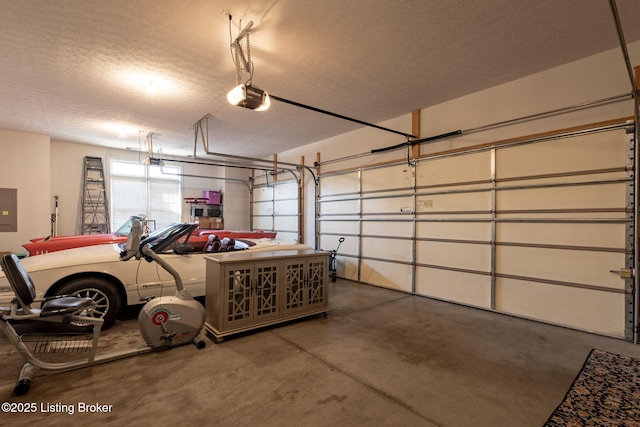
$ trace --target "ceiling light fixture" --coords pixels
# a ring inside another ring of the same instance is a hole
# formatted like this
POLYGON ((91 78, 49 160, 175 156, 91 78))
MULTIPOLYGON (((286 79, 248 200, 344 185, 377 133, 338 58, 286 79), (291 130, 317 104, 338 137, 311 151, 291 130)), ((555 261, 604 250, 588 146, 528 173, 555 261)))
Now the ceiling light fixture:
POLYGON ((240 84, 232 89, 227 95, 227 99, 232 105, 239 106, 257 111, 263 111, 269 108, 270 104, 270 99, 268 93, 252 85, 240 84))
MULTIPOLYGON (((227 99, 230 104, 246 108, 257 111, 263 111, 268 109, 270 105, 270 99, 267 92, 257 87, 252 85, 252 81, 254 72, 254 65, 251 59, 249 38, 251 29, 254 21, 250 21, 234 40, 231 42, 230 47, 233 61, 236 68, 236 85, 227 95, 227 99), (244 72, 248 73, 248 78, 244 83, 240 83, 244 72), (246 42, 246 56, 243 50, 242 42, 246 42)), ((231 24, 232 16, 229 14, 229 30, 231 38, 231 24)))

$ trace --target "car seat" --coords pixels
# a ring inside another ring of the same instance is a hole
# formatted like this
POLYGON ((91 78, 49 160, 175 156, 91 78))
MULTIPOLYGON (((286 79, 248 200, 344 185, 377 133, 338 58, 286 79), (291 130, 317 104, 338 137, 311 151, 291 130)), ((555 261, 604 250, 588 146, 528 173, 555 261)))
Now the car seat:
POLYGON ((235 250, 235 239, 226 237, 222 240, 221 245, 219 250, 220 252, 227 251, 231 251, 235 250))
POLYGON ((204 252, 208 253, 217 252, 220 250, 221 243, 220 240, 219 236, 213 234, 208 237, 204 252))

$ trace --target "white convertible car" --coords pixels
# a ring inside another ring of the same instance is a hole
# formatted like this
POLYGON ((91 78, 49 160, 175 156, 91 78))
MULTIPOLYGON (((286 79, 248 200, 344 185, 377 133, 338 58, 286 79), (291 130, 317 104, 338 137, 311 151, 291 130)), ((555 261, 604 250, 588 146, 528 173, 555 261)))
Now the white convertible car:
MULTIPOLYGON (((106 325, 112 323, 124 306, 141 304, 148 298, 175 294, 176 289, 174 279, 156 263, 141 259, 132 258, 121 262, 120 257, 125 243, 99 245, 65 250, 23 259, 22 263, 28 272, 37 290, 37 298, 59 295, 70 295, 89 296, 99 304, 95 316, 104 317, 106 325)), ((227 251, 273 251, 311 248, 303 244, 289 243, 266 238, 260 239, 224 239, 220 241, 211 240, 203 250, 189 246, 189 237, 197 225, 189 223, 177 223, 154 232, 143 238, 141 244, 146 245, 168 262, 180 275, 186 290, 196 297, 205 295, 206 256, 214 252, 227 251)), ((8 306, 14 295, 4 274, 0 272, 0 306, 8 306)))

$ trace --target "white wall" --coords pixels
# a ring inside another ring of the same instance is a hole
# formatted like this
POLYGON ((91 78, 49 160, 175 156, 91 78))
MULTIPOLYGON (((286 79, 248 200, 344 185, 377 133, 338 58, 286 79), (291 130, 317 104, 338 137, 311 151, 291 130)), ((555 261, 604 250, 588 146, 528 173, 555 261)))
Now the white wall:
MULTIPOLYGON (((113 154, 117 159, 137 161, 137 153, 120 150, 112 150, 102 147, 59 141, 51 141, 51 184, 52 198, 58 195, 58 235, 81 234, 81 221, 84 162, 84 156, 92 156, 102 158, 106 174, 109 169, 109 160, 113 154)), ((107 195, 109 192, 109 184, 108 179, 106 183, 107 195)))
POLYGON ((239 181, 226 180, 224 184, 224 196, 223 194, 225 228, 232 230, 250 230, 250 206, 249 202, 250 198, 249 187, 243 182, 248 182, 250 175, 250 171, 246 169, 231 168, 227 168, 225 172, 225 177, 239 181))
POLYGON ((51 190, 49 182, 50 178, 50 140, 48 136, 0 129, 0 145, 2 154, 0 158, 0 187, 17 189, 17 232, 0 232, 0 251, 22 253, 26 251, 20 246, 31 238, 50 234, 50 210, 51 190))

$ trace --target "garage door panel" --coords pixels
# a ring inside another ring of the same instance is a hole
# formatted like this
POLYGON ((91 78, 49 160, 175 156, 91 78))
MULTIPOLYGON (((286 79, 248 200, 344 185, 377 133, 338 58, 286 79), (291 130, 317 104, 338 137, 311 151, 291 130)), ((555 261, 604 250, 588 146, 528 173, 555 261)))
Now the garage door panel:
POLYGON ((572 223, 562 222, 536 223, 532 222, 528 224, 503 222, 496 225, 497 240, 503 242, 559 245, 603 248, 624 249, 626 244, 625 233, 626 225, 622 223, 600 223, 594 222, 572 223))
POLYGON ((320 196, 325 197, 339 194, 358 193, 360 189, 360 180, 358 171, 349 173, 320 177, 320 196))
POLYGON ((299 207, 298 206, 298 200, 276 200, 274 203, 274 213, 277 215, 297 215, 299 207))
POLYGON ((262 187, 258 188, 254 188, 253 193, 253 201, 256 202, 260 202, 271 201, 273 198, 273 188, 271 187, 262 187))
POLYGON ((277 239, 280 240, 287 242, 297 242, 299 241, 299 237, 297 231, 285 231, 279 230, 277 235, 277 239))
POLYGON ((328 233, 334 234, 357 235, 359 232, 359 221, 338 221, 324 220, 319 222, 320 225, 319 230, 321 234, 328 233))
POLYGON ((379 236, 402 237, 411 237, 412 233, 413 225, 412 221, 362 221, 362 234, 366 236, 379 236))
POLYGON ((490 222, 469 222, 419 221, 416 225, 416 236, 420 238, 445 239, 458 240, 487 241, 491 241, 491 226, 490 222))
POLYGON ((543 186, 565 184, 569 183, 574 184, 586 184, 595 182, 616 181, 620 181, 628 179, 628 172, 624 170, 618 170, 611 172, 588 173, 577 175, 571 175, 568 177, 565 175, 561 175, 545 177, 537 177, 534 182, 530 177, 524 177, 521 179, 510 179, 502 181, 498 180, 496 184, 496 188, 505 188, 536 185, 543 186))
POLYGON ((595 332, 624 339, 625 333, 625 294, 616 293, 533 282, 503 278, 498 278, 496 288, 496 309, 502 312, 595 332))
POLYGON ((413 187, 412 168, 405 165, 396 165, 394 166, 364 170, 362 173, 362 189, 363 193, 369 193, 375 191, 383 191, 393 189, 409 189, 413 187))
POLYGON ((608 184, 573 186, 545 188, 533 188, 514 191, 498 191, 497 196, 497 211, 506 210, 584 209, 626 209, 626 187, 624 183, 615 184, 608 184))
POLYGON ((422 267, 416 267, 416 294, 460 303, 483 308, 490 308, 491 300, 491 280, 489 276, 447 270, 422 267))
MULTIPOLYGON (((359 252, 359 239, 356 237, 346 237, 344 242, 340 245, 339 254, 357 256, 359 252)), ((330 250, 335 249, 338 245, 337 239, 338 241, 339 236, 327 235, 321 235, 319 241, 319 247, 323 250, 330 250)))
POLYGON ((273 218, 271 217, 260 217, 254 216, 253 219, 253 229, 258 230, 272 230, 274 229, 273 224, 273 218))
POLYGON ((491 272, 491 245, 457 243, 453 242, 419 241, 416 244, 416 262, 420 264, 424 264, 454 268, 482 271, 487 272, 491 272))
POLYGON ((338 277, 344 278, 348 280, 359 281, 359 264, 357 258, 345 257, 339 257, 336 262, 337 271, 336 272, 338 277))
POLYGON ((278 216, 274 218, 274 226, 275 230, 282 231, 288 231, 297 233, 298 225, 298 216, 278 216))
POLYGON ((412 269, 411 265, 406 265, 375 260, 363 259, 361 263, 361 281, 375 285, 407 292, 412 292, 412 269))
POLYGON ((290 182, 290 183, 274 185, 274 197, 276 200, 289 199, 298 199, 298 186, 296 182, 290 182))
MULTIPOLYGON (((338 247, 339 243, 338 239, 341 237, 333 235, 322 235, 319 239, 319 246, 320 250, 326 250, 324 251, 333 250, 338 247)), ((347 254, 346 250, 348 245, 346 243, 347 239, 341 244, 339 250, 340 254, 347 254)), ((357 246, 354 246, 354 250, 358 251, 356 250, 357 246)), ((355 239, 350 239, 348 240, 352 241, 355 239)))
POLYGON ((595 219, 600 220, 622 220, 626 219, 627 215, 622 208, 607 208, 613 211, 604 211, 594 212, 593 210, 579 211, 564 211, 560 210, 548 212, 530 212, 524 211, 506 212, 502 211, 497 213, 496 218, 503 220, 518 220, 522 219, 525 222, 530 223, 534 220, 585 220, 587 221, 595 219))
POLYGON ((253 214, 256 215, 272 215, 273 211, 273 205, 271 201, 266 201, 268 202, 254 202, 253 205, 253 214))
POLYGON ((467 154, 446 158, 430 160, 418 163, 416 170, 416 184, 418 187, 425 186, 435 187, 443 185, 449 185, 453 183, 461 183, 479 181, 488 181, 491 177, 491 155, 489 151, 479 152, 480 153, 467 154))
POLYGON ((368 215, 383 214, 399 214, 406 209, 411 210, 413 206, 413 200, 412 196, 407 196, 403 197, 375 198, 362 200, 363 212, 368 215))
POLYGON ((412 245, 410 240, 399 240, 387 238, 382 238, 362 237, 362 255, 365 257, 379 258, 394 261, 407 262, 411 262, 412 256, 412 245))
POLYGON ((359 213, 359 204, 358 200, 344 200, 340 201, 327 201, 322 203, 320 207, 320 215, 330 215, 334 214, 345 215, 353 215, 359 213))
POLYGON ((512 275, 605 287, 613 289, 624 289, 624 281, 617 275, 613 274, 609 270, 618 270, 625 266, 626 257, 624 253, 595 252, 591 251, 505 246, 498 246, 496 250, 496 273, 501 274, 512 275))
POLYGON ((446 194, 421 195, 416 198, 416 212, 421 213, 437 213, 445 212, 454 214, 457 212, 463 213, 471 211, 475 212, 482 211, 490 211, 492 207, 492 199, 490 191, 483 191, 479 192, 446 194))
POLYGON ((499 149, 496 154, 496 178, 500 179, 536 175, 553 174, 620 167, 626 165, 626 138, 624 130, 618 130, 614 132, 598 133, 578 137, 554 140, 549 142, 499 149))

